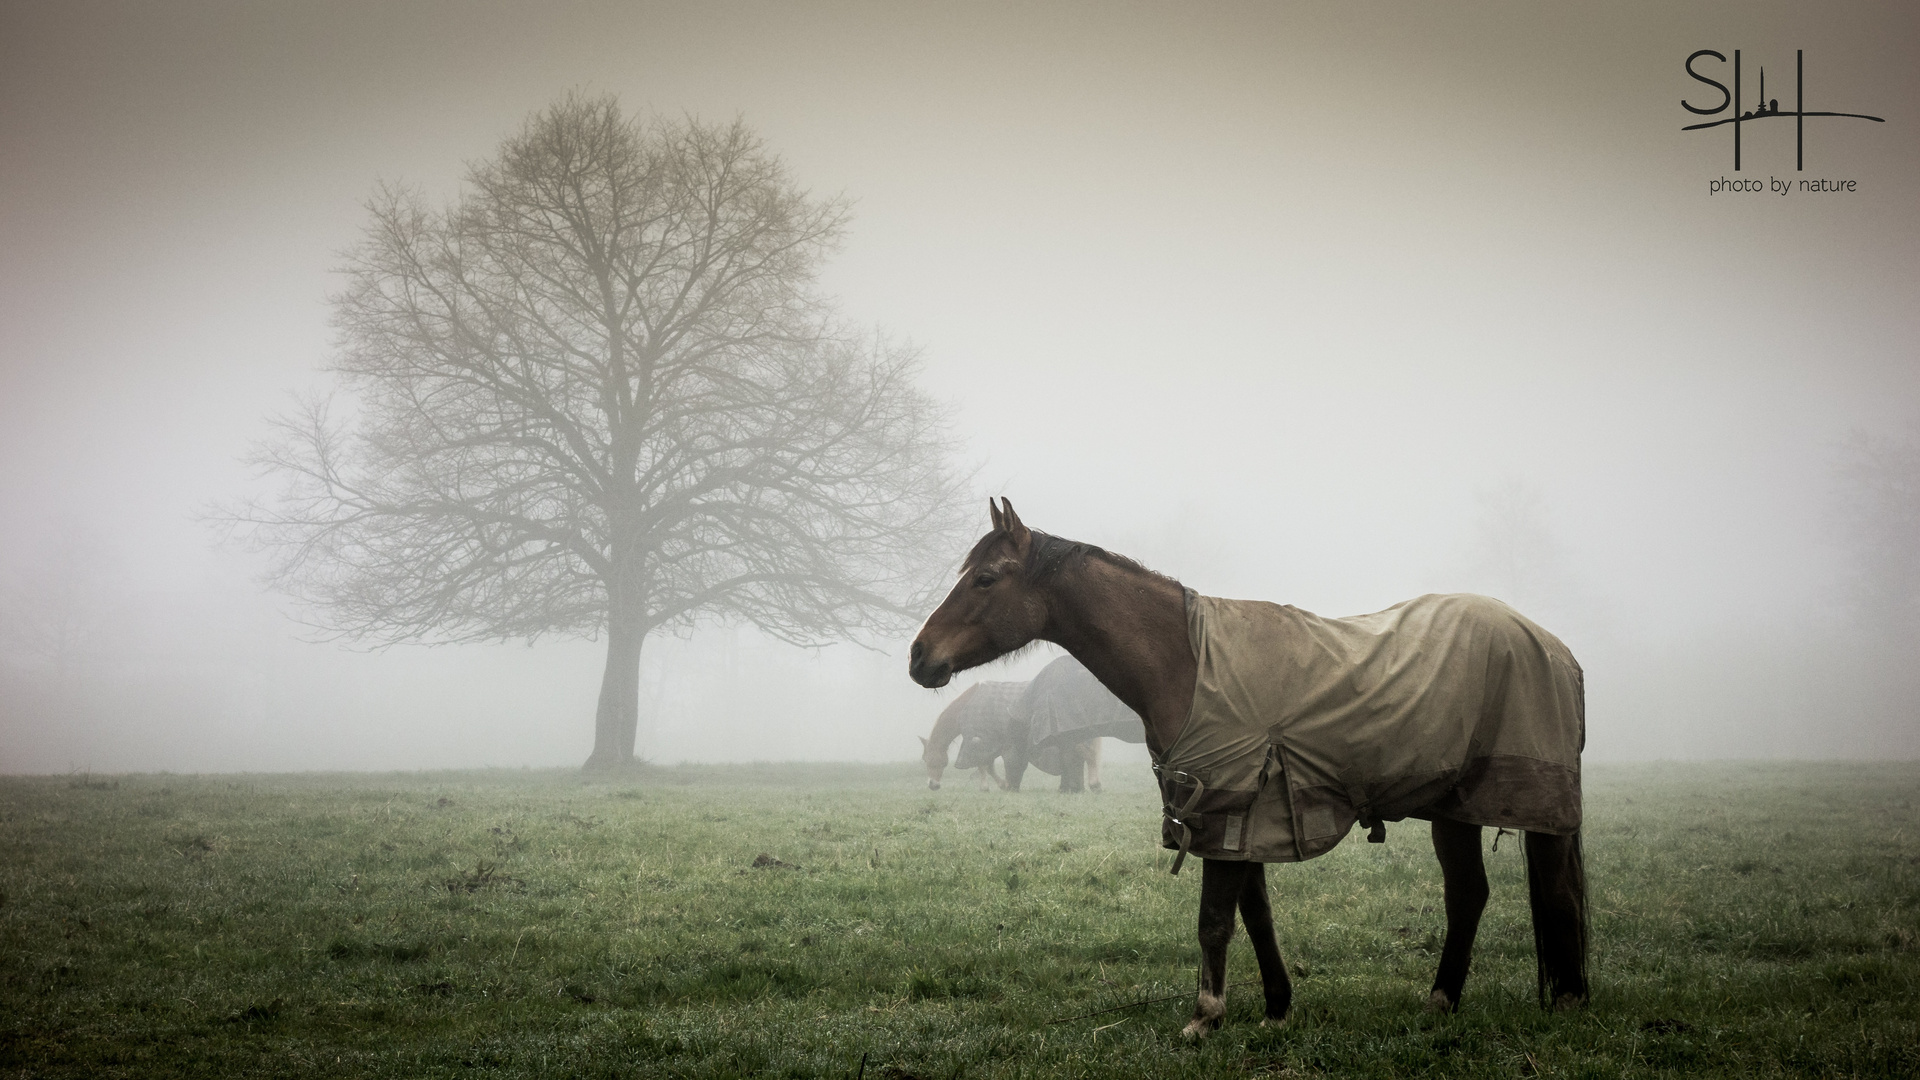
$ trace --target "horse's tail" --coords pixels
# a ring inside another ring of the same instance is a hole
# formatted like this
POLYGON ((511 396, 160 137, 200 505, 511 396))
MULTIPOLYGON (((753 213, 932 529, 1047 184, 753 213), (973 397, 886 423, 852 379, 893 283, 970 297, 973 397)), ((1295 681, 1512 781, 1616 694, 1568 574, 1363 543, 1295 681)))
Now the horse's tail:
POLYGON ((1543 1007, 1554 1008, 1559 997, 1572 992, 1582 1004, 1587 999, 1590 921, 1580 832, 1563 838, 1529 834, 1529 841, 1539 836, 1541 851, 1532 842, 1524 845, 1536 956, 1537 991, 1543 1007))

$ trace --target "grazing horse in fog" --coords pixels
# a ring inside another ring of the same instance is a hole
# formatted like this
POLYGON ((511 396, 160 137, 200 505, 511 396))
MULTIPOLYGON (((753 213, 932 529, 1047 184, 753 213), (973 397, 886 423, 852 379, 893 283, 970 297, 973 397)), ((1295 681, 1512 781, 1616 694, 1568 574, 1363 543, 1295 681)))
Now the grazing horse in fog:
MULTIPOLYGON (((1069 655, 1056 658, 1036 675, 1021 698, 1015 729, 1025 734, 1029 757, 1041 762, 1052 747, 1063 751, 1062 767, 1058 771, 1063 780, 1062 790, 1078 790, 1079 770, 1074 766, 1077 759, 1085 760, 1085 787, 1100 791, 1100 739, 1106 737, 1139 744, 1145 737, 1140 717, 1111 694, 1079 661, 1069 655)), ((1042 769, 1056 771, 1043 764, 1042 769)))
POLYGON ((1542 1004, 1561 1009, 1586 1003, 1587 903, 1579 836, 1578 754, 1585 741, 1580 668, 1559 640, 1499 603, 1479 596, 1424 597, 1373 615, 1329 620, 1289 607, 1200 596, 1122 556, 1027 529, 1005 500, 991 507, 992 529, 969 551, 957 582, 911 646, 909 675, 928 688, 1040 639, 1063 646, 1142 719, 1165 803, 1164 845, 1202 856, 1199 989, 1187 1036, 1201 1038, 1218 1026, 1225 1012, 1225 962, 1237 907, 1253 943, 1265 994, 1265 1023, 1286 1018, 1292 989, 1274 934, 1263 863, 1309 859, 1330 850, 1358 822, 1383 841, 1385 821, 1427 818, 1443 873, 1447 930, 1427 1007, 1437 1012, 1457 1009, 1488 888, 1480 851, 1483 826, 1523 829, 1542 1004))
POLYGON ((929 790, 939 790, 948 761, 949 749, 955 738, 963 741, 957 768, 975 768, 977 784, 981 790, 989 790, 991 782, 1005 790, 1009 781, 994 772, 994 760, 1012 751, 1007 726, 1014 708, 1027 688, 1026 682, 982 682, 968 688, 940 713, 929 736, 920 738, 923 748, 922 760, 927 770, 929 790))
MULTIPOLYGON (((989 790, 989 780, 1004 790, 1019 791, 1028 765, 1061 777, 1060 791, 1100 790, 1100 748, 1098 736, 1083 728, 1061 732, 1061 718, 1085 713, 1084 690, 1076 679, 1059 677, 1061 664, 1079 666, 1063 656, 1031 682, 982 682, 962 692, 938 717, 930 735, 921 739, 929 789, 939 791, 953 740, 960 739, 960 747, 951 764, 958 769, 974 769, 980 790, 989 790), (1005 761, 1005 777, 993 772, 996 759, 1005 761), (1035 733, 1036 719, 1045 723, 1046 731, 1035 733)), ((1111 702, 1111 697, 1095 683, 1091 688, 1111 702)), ((1137 718, 1128 713, 1133 729, 1139 729, 1137 718)), ((1116 701, 1111 706, 1125 712, 1116 701)))

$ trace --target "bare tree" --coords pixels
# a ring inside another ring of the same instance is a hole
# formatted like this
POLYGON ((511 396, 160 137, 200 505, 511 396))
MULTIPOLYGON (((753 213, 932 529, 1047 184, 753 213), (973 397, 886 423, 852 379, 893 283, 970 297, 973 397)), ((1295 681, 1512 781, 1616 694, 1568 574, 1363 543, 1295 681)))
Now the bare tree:
POLYGON ((634 755, 641 645, 650 633, 707 616, 748 621, 786 641, 811 645, 898 620, 912 610, 934 560, 952 553, 959 488, 943 413, 914 386, 914 356, 880 338, 844 333, 815 289, 816 268, 838 242, 847 216, 842 202, 810 198, 743 125, 625 118, 614 99, 571 97, 537 114, 488 161, 470 167, 468 194, 437 213, 410 192, 383 188, 369 205, 372 221, 347 263, 348 287, 333 299, 340 340, 337 368, 359 411, 343 423, 320 401, 285 419, 260 459, 285 489, 230 516, 276 556, 276 584, 311 603, 325 629, 357 640, 454 642, 606 634, 607 652, 590 767, 617 766, 634 755))
POLYGON ((1920 437, 1898 438, 1855 431, 1840 445, 1836 470, 1841 489, 1842 538, 1852 553, 1852 583, 1856 608, 1876 624, 1878 632, 1892 632, 1907 649, 1920 633, 1920 437))

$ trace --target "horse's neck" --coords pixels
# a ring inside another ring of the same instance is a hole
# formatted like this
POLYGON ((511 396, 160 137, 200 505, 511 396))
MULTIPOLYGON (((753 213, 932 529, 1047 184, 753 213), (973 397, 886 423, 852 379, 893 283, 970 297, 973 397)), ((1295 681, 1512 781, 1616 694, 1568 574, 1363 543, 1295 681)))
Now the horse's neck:
POLYGON ((1143 718, 1150 751, 1158 755, 1173 743, 1190 711, 1197 670, 1189 639, 1184 592, 1179 584, 1148 572, 1092 556, 1060 571, 1048 589, 1048 623, 1041 637, 1065 648, 1123 702, 1143 718))
MULTIPOLYGON (((941 713, 928 737, 928 753, 937 752, 945 761, 951 742, 961 734, 960 727, 961 721, 959 708, 960 700, 956 699, 954 703, 941 713)), ((974 688, 970 687, 961 696, 974 692, 974 688)))

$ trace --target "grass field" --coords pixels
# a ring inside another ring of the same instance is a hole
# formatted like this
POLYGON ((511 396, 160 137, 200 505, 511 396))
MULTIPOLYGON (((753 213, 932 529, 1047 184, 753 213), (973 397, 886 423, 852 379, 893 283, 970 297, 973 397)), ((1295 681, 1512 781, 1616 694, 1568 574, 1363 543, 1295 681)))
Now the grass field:
MULTIPOLYGON (((1518 843, 1488 856, 1494 891, 1461 1014, 1437 1019, 1421 1012, 1442 929, 1438 872, 1419 822, 1393 826, 1383 847, 1353 839, 1319 861, 1269 868, 1282 946, 1296 980, 1295 1013, 1285 1028, 1260 1029, 1257 985, 1233 991, 1226 1028, 1196 1049, 1176 1037, 1192 1001, 1198 873, 1171 878, 1156 846, 1158 807, 1144 766, 1110 769, 1103 794, 979 793, 963 782, 929 793, 914 766, 651 767, 611 784, 556 771, 373 775, 53 777, 0 778, 0 1071, 19 1076, 804 1076, 916 1078, 1048 1076, 1915 1076, 1920 1070, 1920 764, 1595 766, 1588 771, 1586 849, 1594 910, 1593 1007, 1573 1016, 1538 1011, 1518 843)), ((1243 937, 1231 955, 1231 980, 1255 972, 1243 937)))

